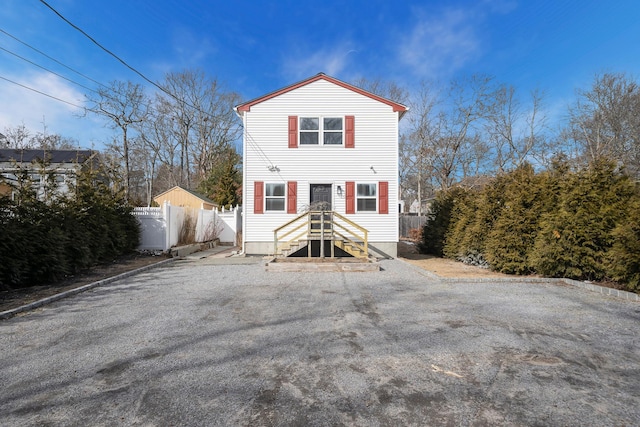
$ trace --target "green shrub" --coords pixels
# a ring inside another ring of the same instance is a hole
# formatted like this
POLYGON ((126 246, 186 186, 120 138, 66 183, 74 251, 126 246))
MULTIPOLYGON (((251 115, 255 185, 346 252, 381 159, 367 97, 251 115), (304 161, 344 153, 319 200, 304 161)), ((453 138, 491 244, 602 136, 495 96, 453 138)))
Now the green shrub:
POLYGON ((633 186, 628 177, 622 173, 610 162, 601 161, 593 164, 588 168, 568 175, 563 184, 557 209, 543 214, 540 221, 541 227, 535 243, 532 255, 532 263, 537 273, 545 276, 595 280, 603 279, 606 275, 604 259, 607 252, 614 244, 614 236, 612 232, 618 223, 623 220, 629 203, 633 195, 633 186))
POLYGON ((626 218, 618 223, 612 232, 614 243, 605 258, 605 266, 607 274, 612 279, 626 284, 626 289, 635 292, 640 292, 640 195, 636 191, 635 200, 629 204, 626 218))
POLYGON ((466 191, 459 188, 454 188, 448 191, 442 191, 437 194, 432 204, 427 222, 423 228, 421 241, 418 245, 418 249, 420 253, 442 256, 443 252, 446 235, 449 229, 451 217, 452 209, 459 199, 466 197, 466 191))
POLYGON ((456 259, 465 255, 471 250, 465 243, 465 239, 470 240, 466 236, 475 219, 476 206, 477 200, 477 193, 469 192, 462 197, 458 198, 451 211, 451 217, 449 227, 445 239, 443 251, 444 256, 456 259))
POLYGON ((68 275, 135 249, 139 238, 139 228, 137 220, 131 213, 132 209, 119 194, 115 194, 90 171, 80 175, 72 196, 65 198, 49 198, 43 201, 39 200, 25 171, 19 174, 15 200, 5 196, 0 196, 0 288, 14 288, 53 283, 68 275))
POLYGON ((490 229, 488 227, 484 254, 492 269, 509 274, 528 274, 534 271, 530 262, 529 255, 539 230, 539 218, 542 213, 548 210, 548 181, 546 175, 540 174, 536 175, 531 165, 524 165, 510 173, 505 175, 499 188, 502 195, 502 209, 496 213, 496 218, 490 229))

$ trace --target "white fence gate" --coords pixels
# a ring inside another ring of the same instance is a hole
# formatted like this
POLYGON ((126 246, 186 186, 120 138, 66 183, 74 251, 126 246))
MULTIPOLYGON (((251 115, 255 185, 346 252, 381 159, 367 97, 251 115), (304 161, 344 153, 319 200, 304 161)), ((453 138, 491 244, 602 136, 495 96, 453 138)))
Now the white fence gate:
POLYGON ((195 238, 196 242, 204 242, 217 235, 221 243, 237 244, 237 237, 242 228, 242 208, 238 206, 229 210, 207 210, 201 209, 195 210, 174 206, 166 203, 161 207, 135 207, 133 213, 140 223, 141 232, 139 250, 159 250, 166 251, 178 244, 180 232, 187 215, 192 216, 196 221, 195 238))

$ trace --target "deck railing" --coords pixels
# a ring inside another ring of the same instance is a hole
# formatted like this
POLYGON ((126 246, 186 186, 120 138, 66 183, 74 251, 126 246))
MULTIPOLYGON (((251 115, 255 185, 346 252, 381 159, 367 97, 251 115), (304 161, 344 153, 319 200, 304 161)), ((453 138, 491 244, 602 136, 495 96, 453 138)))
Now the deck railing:
POLYGON ((356 257, 368 258, 368 230, 334 211, 307 211, 274 230, 274 243, 273 252, 275 256, 282 255, 283 251, 290 250, 293 246, 302 242, 306 242, 308 249, 308 256, 311 257, 311 241, 320 241, 320 257, 324 258, 325 254, 324 247, 326 241, 330 242, 331 248, 331 257, 335 256, 335 246, 356 257))

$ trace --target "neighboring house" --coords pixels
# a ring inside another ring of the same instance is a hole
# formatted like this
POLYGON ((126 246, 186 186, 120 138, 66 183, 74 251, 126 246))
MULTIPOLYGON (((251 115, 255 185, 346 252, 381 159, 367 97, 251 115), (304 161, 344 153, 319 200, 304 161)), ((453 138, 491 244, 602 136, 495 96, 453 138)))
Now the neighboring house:
POLYGON ((77 174, 85 167, 97 167, 99 160, 97 151, 89 150, 53 150, 31 149, 0 149, 0 195, 13 195, 13 189, 21 172, 26 170, 40 198, 44 197, 46 189, 46 183, 47 175, 51 175, 55 181, 57 193, 64 194, 70 191, 71 186, 75 185, 77 174))
POLYGON ((340 219, 341 224, 326 226, 323 239, 332 238, 334 245, 351 254, 343 240, 351 237, 365 244, 372 255, 394 258, 397 254, 398 230, 398 123, 408 108, 400 104, 373 94, 324 74, 318 75, 240 105, 234 108, 243 121, 243 204, 244 208, 243 247, 246 254, 270 254, 284 252, 293 245, 293 235, 301 240, 300 249, 309 241, 318 238, 320 224, 307 225, 315 237, 292 232, 281 240, 292 240, 282 245, 274 231, 300 216, 298 221, 323 220, 320 216, 305 216, 305 211, 323 209, 332 213, 325 216, 327 222, 340 219), (364 243, 358 226, 367 230, 364 243))
POLYGON ((216 203, 205 196, 198 193, 179 186, 176 186, 154 197, 153 201, 161 206, 166 202, 173 206, 187 207, 195 209, 200 209, 211 210, 218 206, 216 203))
POLYGON ((428 215, 431 211, 431 207, 435 199, 431 198, 426 200, 422 200, 422 206, 420 206, 420 202, 416 199, 412 202, 409 208, 409 213, 412 214, 428 215))

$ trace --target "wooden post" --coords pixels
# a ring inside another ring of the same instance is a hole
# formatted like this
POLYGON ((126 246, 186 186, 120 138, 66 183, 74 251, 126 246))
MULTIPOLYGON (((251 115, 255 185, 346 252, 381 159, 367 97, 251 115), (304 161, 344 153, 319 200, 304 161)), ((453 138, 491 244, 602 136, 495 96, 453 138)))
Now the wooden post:
POLYGON ((324 215, 325 211, 323 209, 321 212, 321 219, 320 221, 321 231, 320 238, 321 236, 320 243, 320 258, 324 258, 324 215))

